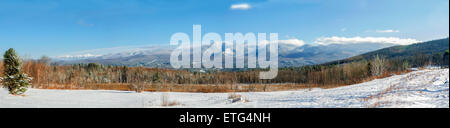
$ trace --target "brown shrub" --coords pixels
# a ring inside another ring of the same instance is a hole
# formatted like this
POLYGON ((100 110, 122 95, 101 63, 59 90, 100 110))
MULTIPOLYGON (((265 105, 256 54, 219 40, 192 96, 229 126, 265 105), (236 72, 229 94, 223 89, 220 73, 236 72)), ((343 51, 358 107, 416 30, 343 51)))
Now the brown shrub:
POLYGON ((168 95, 164 94, 162 94, 161 97, 161 106, 172 106, 179 105, 181 104, 175 101, 169 101, 169 99, 168 95))

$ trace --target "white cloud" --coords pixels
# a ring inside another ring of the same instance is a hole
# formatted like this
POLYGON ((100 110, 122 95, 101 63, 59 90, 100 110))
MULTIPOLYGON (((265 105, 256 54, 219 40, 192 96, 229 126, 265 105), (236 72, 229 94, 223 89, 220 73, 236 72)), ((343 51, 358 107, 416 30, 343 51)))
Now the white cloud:
POLYGON ((302 50, 300 50, 296 49, 302 46, 306 44, 305 43, 303 40, 295 39, 289 39, 287 40, 280 40, 278 41, 279 45, 279 54, 288 54, 294 52, 302 52, 302 50), (294 51, 295 50, 297 51, 294 51))
POLYGON ((64 59, 68 59, 81 58, 85 58, 98 57, 102 55, 96 55, 88 53, 88 54, 73 55, 69 55, 59 56, 56 58, 64 59))
POLYGON ((338 44, 347 44, 366 43, 388 43, 400 45, 407 45, 416 43, 421 42, 418 40, 409 38, 405 39, 403 39, 395 37, 349 37, 351 38, 343 37, 338 37, 334 36, 332 37, 324 37, 316 39, 314 43, 317 44, 321 45, 338 44))
POLYGON ((241 3, 243 4, 235 4, 231 5, 230 9, 235 10, 247 10, 251 8, 251 6, 250 5, 246 3, 241 3))
MULTIPOLYGON (((303 40, 295 39, 289 39, 287 40, 278 40, 279 47, 280 46, 285 46, 290 48, 294 48, 302 46, 306 44, 303 40)), ((268 40, 258 40, 258 42, 256 43, 263 45, 268 45, 270 41, 268 40)))
POLYGON ((296 39, 289 39, 287 40, 279 40, 279 44, 284 44, 293 45, 299 47, 297 46, 302 46, 306 43, 302 40, 296 39))
POLYGON ((343 32, 347 30, 347 28, 342 28, 341 31, 343 32))
POLYGON ((393 30, 390 29, 386 30, 377 30, 374 32, 381 33, 397 33, 401 31, 397 30, 393 30))

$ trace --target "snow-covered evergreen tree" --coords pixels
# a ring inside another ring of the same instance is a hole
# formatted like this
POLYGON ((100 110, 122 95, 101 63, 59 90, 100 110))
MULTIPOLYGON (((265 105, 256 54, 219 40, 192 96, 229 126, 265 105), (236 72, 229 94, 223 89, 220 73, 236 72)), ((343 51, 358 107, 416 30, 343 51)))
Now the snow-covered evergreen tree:
POLYGON ((10 49, 6 51, 3 58, 4 64, 4 76, 2 79, 2 84, 9 90, 10 94, 16 95, 20 95, 24 93, 27 89, 28 86, 30 86, 31 77, 28 77, 27 74, 21 72, 21 66, 22 62, 17 54, 14 49, 10 48, 10 49))

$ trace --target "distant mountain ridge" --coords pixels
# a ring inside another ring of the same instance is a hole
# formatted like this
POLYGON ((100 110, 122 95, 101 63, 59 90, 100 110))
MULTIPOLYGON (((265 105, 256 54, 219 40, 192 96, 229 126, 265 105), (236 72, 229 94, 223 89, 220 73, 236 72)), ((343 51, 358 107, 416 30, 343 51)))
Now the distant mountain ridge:
MULTIPOLYGON (((384 43, 363 43, 341 44, 317 45, 306 44, 301 46, 279 43, 279 67, 301 66, 308 65, 319 64, 341 59, 347 58, 353 56, 387 47, 393 46, 396 44, 384 43)), ((173 48, 169 47, 148 47, 144 48, 139 48, 139 50, 133 50, 110 54, 79 59, 58 59, 54 62, 61 64, 93 63, 96 63, 108 65, 118 65, 135 66, 156 67, 171 68, 170 63, 170 54, 173 48)))
POLYGON ((306 65, 311 65, 324 63, 336 60, 342 59, 361 54, 367 52, 372 51, 391 46, 393 46, 396 44, 380 43, 358 43, 354 44, 341 44, 319 45, 306 45, 297 48, 287 54, 280 54, 280 61, 281 67, 287 67, 292 66, 296 67, 306 65))

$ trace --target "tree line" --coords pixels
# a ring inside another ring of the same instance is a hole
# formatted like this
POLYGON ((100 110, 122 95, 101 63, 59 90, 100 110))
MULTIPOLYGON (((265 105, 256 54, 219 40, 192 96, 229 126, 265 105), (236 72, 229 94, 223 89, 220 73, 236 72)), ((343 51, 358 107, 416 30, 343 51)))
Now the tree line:
MULTIPOLYGON (((51 88, 57 86, 61 86, 65 88, 70 88, 79 89, 88 88, 92 89, 96 85, 105 85, 99 88, 117 85, 126 85, 135 90, 142 90, 148 86, 153 86, 157 87, 170 84, 175 85, 203 84, 208 85, 249 84, 265 84, 288 83, 313 85, 317 87, 326 86, 334 86, 347 85, 359 83, 378 77, 388 76, 393 73, 401 73, 406 71, 412 67, 421 67, 429 65, 440 65, 438 66, 448 65, 448 52, 436 54, 393 58, 387 59, 382 56, 375 55, 372 59, 346 63, 322 65, 313 65, 298 67, 290 67, 280 68, 276 78, 269 80, 263 80, 259 79, 259 72, 266 69, 251 69, 240 71, 224 71, 216 70, 196 71, 185 69, 176 70, 172 69, 162 68, 133 67, 121 66, 103 65, 94 63, 67 65, 50 64, 51 60, 47 57, 43 57, 37 60, 30 60, 24 61, 20 71, 32 77, 31 84, 33 88, 51 88)), ((1 61, 0 71, 4 72, 4 61, 1 61)))

